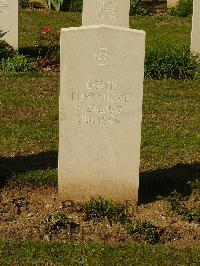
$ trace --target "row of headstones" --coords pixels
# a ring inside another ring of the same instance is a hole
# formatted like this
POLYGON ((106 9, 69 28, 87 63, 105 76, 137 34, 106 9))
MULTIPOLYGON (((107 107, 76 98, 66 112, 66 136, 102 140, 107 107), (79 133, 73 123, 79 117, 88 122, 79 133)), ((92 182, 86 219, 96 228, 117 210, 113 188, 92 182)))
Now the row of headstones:
MULTIPOLYGON (((16 49, 18 48, 18 0, 12 1, 14 0, 0 0, 0 38, 2 37, 12 46, 16 49)), ((120 5, 124 2, 126 2, 125 7, 121 15, 120 13, 120 18, 116 18, 118 22, 114 22, 115 20, 115 14, 109 15, 109 7, 107 7, 107 13, 102 16, 110 16, 108 20, 115 25, 128 26, 128 17, 123 15, 127 13, 127 3, 130 1, 108 0, 98 0, 94 1, 87 0, 89 1, 84 1, 83 16, 83 25, 87 25, 93 18, 93 24, 98 24, 101 20, 101 14, 103 9, 105 10, 106 3, 111 3, 115 6, 120 5), (93 9, 93 5, 90 4, 94 2, 97 5, 104 5, 105 8, 93 9)), ((197 53, 200 53, 200 0, 194 0, 194 8, 192 34, 191 46, 191 50, 197 53)), ((178 0, 168 0, 168 7, 175 6, 178 0)))

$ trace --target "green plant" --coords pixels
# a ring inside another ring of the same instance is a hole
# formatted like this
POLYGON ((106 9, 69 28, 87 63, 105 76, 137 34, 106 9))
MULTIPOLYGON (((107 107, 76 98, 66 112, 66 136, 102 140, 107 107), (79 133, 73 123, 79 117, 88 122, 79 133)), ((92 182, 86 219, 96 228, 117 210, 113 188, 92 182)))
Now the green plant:
POLYGON ((110 201, 104 199, 100 197, 96 198, 92 198, 87 202, 85 204, 83 208, 83 210, 85 213, 85 219, 88 220, 95 220, 100 221, 104 219, 107 219, 110 223, 113 221, 119 221, 123 223, 125 222, 126 218, 125 208, 121 206, 116 206, 110 201))
POLYGON ((29 7, 29 0, 19 0, 19 5, 21 8, 25 8, 29 7))
POLYGON ((194 78, 198 65, 198 56, 193 55, 188 48, 182 47, 178 47, 174 45, 170 44, 157 44, 157 46, 150 47, 146 52, 145 65, 145 76, 155 79, 171 78, 180 79, 194 78))
POLYGON ((199 80, 200 80, 200 63, 198 59, 198 64, 196 69, 194 79, 199 80))
POLYGON ((54 65, 58 65, 59 63, 59 44, 60 30, 53 31, 47 26, 46 26, 41 33, 39 33, 37 41, 34 43, 35 49, 36 49, 38 54, 37 63, 37 68, 41 69, 42 68, 48 67, 54 65))
POLYGON ((62 9, 67 11, 76 12, 81 12, 82 10, 83 0, 67 0, 69 1, 65 1, 63 4, 62 9))
POLYGON ((141 5, 141 1, 139 0, 132 0, 130 6, 130 15, 148 15, 148 11, 141 5))
POLYGON ((4 71, 5 72, 25 72, 33 70, 33 65, 32 61, 28 58, 24 56, 17 53, 12 56, 14 57, 3 58, 0 65, 0 69, 4 71))
POLYGON ((193 194, 197 195, 197 196, 200 202, 200 180, 196 179, 196 180, 192 182, 188 182, 188 185, 191 187, 192 191, 193 194))
POLYGON ((4 37, 5 36, 7 32, 2 31, 1 29, 0 32, 0 39, 4 37))
POLYGON ((83 1, 81 0, 66 0, 68 1, 60 0, 46 0, 46 7, 50 9, 53 8, 58 11, 62 10, 63 11, 81 12, 82 11, 82 7, 83 1))
POLYGON ((64 0, 46 0, 46 4, 47 8, 51 9, 52 5, 54 7, 56 11, 59 11, 60 10, 64 0))
POLYGON ((147 242, 147 243, 154 244, 159 242, 160 236, 159 238, 159 234, 157 231, 157 227, 145 220, 133 220, 131 223, 127 223, 126 226, 128 233, 138 240, 143 240, 147 242))
POLYGON ((179 1, 176 7, 173 8, 168 12, 172 15, 180 17, 185 17, 192 16, 193 10, 193 0, 179 0, 179 1))
POLYGON ((1 40, 0 41, 0 61, 3 59, 8 59, 6 58, 10 57, 14 55, 14 49, 7 43, 5 42, 7 41, 1 40))
POLYGON ((23 208, 26 207, 27 207, 28 203, 29 204, 26 199, 25 197, 19 197, 21 198, 16 198, 12 199, 12 204, 16 209, 17 214, 21 214, 23 208))
POLYGON ((68 230, 76 227, 77 225, 69 218, 63 213, 56 212, 52 214, 49 214, 46 219, 42 222, 42 233, 46 236, 51 237, 53 233, 54 234, 57 233, 62 230, 68 230))
POLYGON ((173 191, 170 196, 166 197, 165 200, 166 200, 168 204, 169 210, 175 212, 181 216, 183 220, 185 220, 189 222, 195 222, 199 223, 200 221, 200 209, 195 211, 189 210, 185 204, 184 203, 184 199, 181 194, 176 191, 173 191))

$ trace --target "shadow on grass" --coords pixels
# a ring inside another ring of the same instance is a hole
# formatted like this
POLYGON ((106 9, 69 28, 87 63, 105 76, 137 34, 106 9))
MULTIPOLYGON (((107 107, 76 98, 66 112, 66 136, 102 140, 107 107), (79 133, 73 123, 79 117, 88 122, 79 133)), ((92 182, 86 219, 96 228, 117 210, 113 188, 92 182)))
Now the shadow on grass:
POLYGON ((45 57, 49 50, 55 54, 53 55, 59 59, 59 53, 60 47, 59 45, 55 45, 50 47, 48 46, 39 46, 27 47, 19 48, 19 53, 32 58, 38 58, 39 56, 44 57, 45 57))
POLYGON ((58 165, 58 152, 56 151, 48 151, 50 152, 45 152, 37 154, 25 156, 12 157, 10 158, 0 157, 0 186, 3 186, 12 179, 13 174, 22 174, 27 172, 30 171, 45 170, 50 169, 57 169, 58 165))
MULTIPOLYGON (((190 186, 186 185, 191 181, 200 180, 200 163, 194 164, 178 164, 170 168, 162 169, 146 172, 141 172, 140 175, 139 203, 146 203, 154 201, 159 196, 168 196, 172 191, 176 190, 183 195, 190 195, 191 193, 190 186)), ((18 175, 28 172, 40 170, 57 169, 58 165, 58 151, 51 151, 32 155, 25 156, 21 156, 10 158, 0 157, 0 186, 4 186, 7 182, 12 181, 13 174, 18 175)), ((54 177, 55 180, 58 177, 54 177)))
POLYGON ((171 192, 175 190, 185 196, 190 195, 191 191, 190 186, 188 186, 188 182, 191 182, 196 180, 200 180, 200 166, 199 162, 194 164, 178 164, 170 168, 156 170, 147 172, 141 172, 140 175, 139 203, 146 203, 154 201, 159 196, 168 196, 171 192))

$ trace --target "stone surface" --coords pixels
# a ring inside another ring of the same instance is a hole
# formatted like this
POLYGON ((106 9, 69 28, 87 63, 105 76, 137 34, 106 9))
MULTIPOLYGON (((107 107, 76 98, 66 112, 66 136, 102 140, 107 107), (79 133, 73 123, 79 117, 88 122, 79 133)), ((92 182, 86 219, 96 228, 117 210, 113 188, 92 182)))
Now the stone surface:
POLYGON ((96 25, 103 24, 116 26, 125 27, 129 27, 129 18, 130 0, 84 0, 83 3, 82 24, 83 26, 90 25, 96 25))
POLYGON ((167 8, 171 8, 176 6, 179 0, 167 0, 167 8))
POLYGON ((0 0, 0 36, 4 39, 12 46, 16 49, 18 48, 18 0, 0 0))
POLYGON ((196 53, 200 53, 200 0, 194 0, 193 15, 192 22, 192 26, 191 43, 191 51, 195 52, 196 53))
POLYGON ((62 29, 61 34, 61 80, 59 122, 59 174, 58 183, 60 195, 79 201, 84 201, 97 195, 117 201, 132 200, 137 200, 139 180, 139 169, 143 87, 144 62, 145 50, 145 32, 117 27, 101 25, 76 28, 62 29))

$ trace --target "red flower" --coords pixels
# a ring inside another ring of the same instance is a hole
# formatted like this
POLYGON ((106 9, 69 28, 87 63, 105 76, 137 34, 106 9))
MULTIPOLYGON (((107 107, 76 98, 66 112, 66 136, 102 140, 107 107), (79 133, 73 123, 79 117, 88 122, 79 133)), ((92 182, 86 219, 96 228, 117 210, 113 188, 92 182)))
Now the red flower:
POLYGON ((51 30, 47 25, 43 30, 43 33, 49 33, 51 30))

